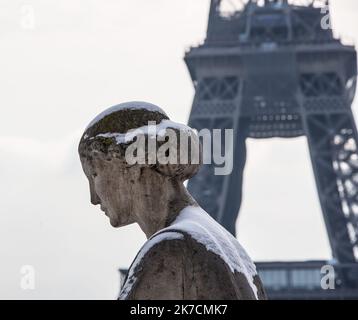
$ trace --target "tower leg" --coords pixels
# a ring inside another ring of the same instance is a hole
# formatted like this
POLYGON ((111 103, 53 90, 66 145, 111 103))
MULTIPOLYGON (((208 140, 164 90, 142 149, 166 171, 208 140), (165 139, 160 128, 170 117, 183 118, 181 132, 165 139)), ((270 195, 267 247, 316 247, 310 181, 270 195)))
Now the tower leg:
POLYGON ((306 132, 320 201, 333 253, 333 257, 342 263, 352 263, 356 261, 358 232, 358 156, 357 148, 358 142, 357 131, 351 111, 344 111, 346 112, 327 114, 308 114, 304 119, 304 124, 306 132))
MULTIPOLYGON (((234 235, 236 235, 236 223, 241 205, 242 201, 243 180, 244 170, 246 162, 246 135, 244 134, 245 130, 240 131, 238 130, 236 134, 236 139, 234 142, 234 164, 232 173, 227 178, 228 187, 226 195, 223 201, 224 205, 223 216, 220 218, 222 225, 234 235)), ((244 127, 243 123, 239 124, 239 129, 244 127)))
MULTIPOLYGON (((231 173, 227 175, 215 175, 215 164, 208 164, 204 165, 196 176, 189 181, 188 188, 190 192, 202 207, 206 211, 217 221, 235 236, 236 230, 235 226, 241 204, 242 194, 243 173, 246 160, 246 146, 245 142, 246 136, 246 130, 243 120, 238 123, 238 129, 234 129, 233 154, 233 168, 231 173)), ((190 125, 198 130, 202 128, 219 129, 232 129, 234 125, 232 119, 216 119, 211 122, 208 119, 199 121, 194 119, 190 121, 190 125)))

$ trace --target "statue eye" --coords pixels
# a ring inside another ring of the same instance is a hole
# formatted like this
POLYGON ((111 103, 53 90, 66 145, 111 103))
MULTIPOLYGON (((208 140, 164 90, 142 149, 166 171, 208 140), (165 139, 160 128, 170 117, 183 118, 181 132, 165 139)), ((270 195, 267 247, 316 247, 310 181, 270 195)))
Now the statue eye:
POLYGON ((92 178, 96 178, 97 177, 97 173, 92 173, 92 178))

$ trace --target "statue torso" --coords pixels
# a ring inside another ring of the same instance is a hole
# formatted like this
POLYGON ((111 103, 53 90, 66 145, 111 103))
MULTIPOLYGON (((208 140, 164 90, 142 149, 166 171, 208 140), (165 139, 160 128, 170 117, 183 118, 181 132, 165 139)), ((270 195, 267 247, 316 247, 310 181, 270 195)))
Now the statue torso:
POLYGON ((199 207, 187 207, 180 213, 175 221, 168 227, 158 232, 147 241, 138 254, 129 270, 127 278, 123 286, 119 299, 177 299, 194 300, 215 299, 222 300, 249 299, 264 299, 265 295, 254 265, 249 257, 236 239, 199 207))

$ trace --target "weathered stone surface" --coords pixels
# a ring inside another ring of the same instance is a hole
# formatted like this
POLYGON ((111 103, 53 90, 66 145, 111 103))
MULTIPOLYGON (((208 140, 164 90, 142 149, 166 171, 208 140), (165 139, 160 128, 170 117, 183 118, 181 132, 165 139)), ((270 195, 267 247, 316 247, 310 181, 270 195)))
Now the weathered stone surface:
MULTIPOLYGON (((173 166, 168 169, 162 165, 128 165, 124 157, 126 146, 118 146, 114 139, 95 138, 99 134, 118 132, 124 133, 131 129, 144 126, 146 121, 160 121, 167 118, 164 114, 145 110, 121 110, 108 115, 87 129, 80 142, 79 151, 83 169, 90 183, 91 201, 94 205, 100 204, 102 209, 109 218, 112 226, 119 227, 137 222, 149 240, 137 256, 129 272, 128 278, 119 299, 261 299, 266 298, 258 275, 235 271, 222 256, 219 250, 225 250, 226 243, 218 245, 215 237, 220 234, 227 238, 227 246, 233 247, 233 238, 214 221, 210 221, 211 228, 200 226, 201 220, 188 221, 193 227, 198 226, 195 234, 184 230, 162 230, 172 226, 185 208, 199 206, 183 186, 183 181, 190 178, 197 172, 199 165, 191 163, 173 166)), ((251 271, 255 269, 250 261, 238 261, 245 270, 245 262, 251 271)), ((240 252, 245 258, 247 253, 240 252)))

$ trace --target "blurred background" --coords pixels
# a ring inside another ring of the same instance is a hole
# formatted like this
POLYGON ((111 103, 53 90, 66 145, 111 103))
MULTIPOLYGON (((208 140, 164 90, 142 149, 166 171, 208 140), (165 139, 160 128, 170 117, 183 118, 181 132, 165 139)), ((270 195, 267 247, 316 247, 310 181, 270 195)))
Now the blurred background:
MULTIPOLYGON (((195 92, 183 59, 186 48, 202 41, 205 37, 209 8, 209 0, 61 0, 0 0, 0 109, 0 299, 114 299, 119 291, 118 267, 127 268, 145 240, 145 236, 136 225, 114 230, 98 208, 90 205, 87 181, 82 171, 77 153, 77 144, 86 125, 103 109, 125 101, 142 100, 160 105, 175 122, 187 122, 195 92), (25 265, 33 266, 36 278, 34 290, 22 290, 21 285, 21 268, 25 265)), ((248 156, 244 180, 244 195, 238 226, 238 238, 254 260, 288 260, 330 259, 330 250, 316 191, 306 138, 291 139, 248 140, 248 156)), ((331 0, 332 20, 337 36, 342 34, 345 43, 358 43, 358 2, 354 0, 331 0)))

